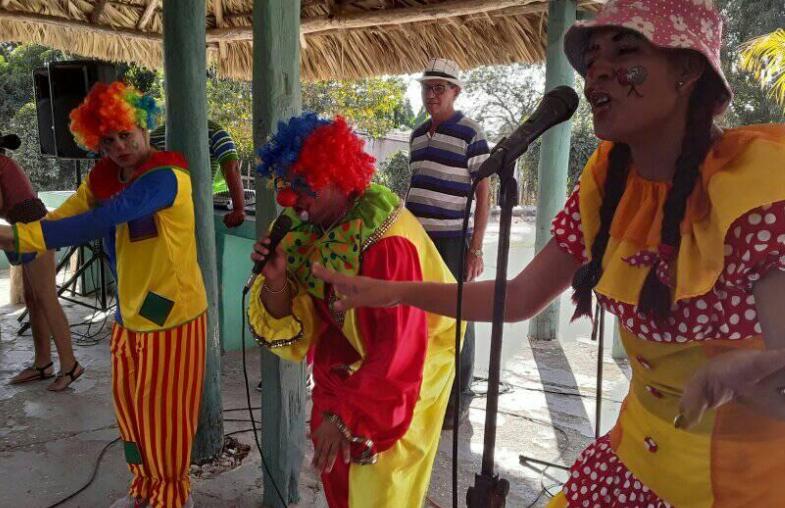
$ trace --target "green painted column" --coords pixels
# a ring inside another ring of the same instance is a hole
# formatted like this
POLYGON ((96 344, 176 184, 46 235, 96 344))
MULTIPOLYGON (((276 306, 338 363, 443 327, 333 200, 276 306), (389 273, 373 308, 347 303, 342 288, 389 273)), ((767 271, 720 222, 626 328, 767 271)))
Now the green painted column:
POLYGON ((164 63, 167 104, 167 144, 170 149, 184 154, 189 163, 195 209, 198 258, 207 291, 208 305, 207 327, 206 368, 197 434, 193 447, 193 462, 202 462, 219 454, 223 445, 223 422, 221 388, 221 358, 219 332, 215 238, 212 197, 212 183, 207 142, 206 63, 206 9, 205 0, 166 0, 163 4, 164 63))
MULTIPOLYGON (((253 9, 253 134, 255 146, 260 147, 276 128, 277 123, 299 113, 301 109, 299 35, 300 31, 300 0, 254 0, 253 9)), ((266 350, 261 349, 261 372, 263 392, 261 396, 262 448, 275 483, 289 503, 299 502, 298 480, 304 454, 305 427, 305 365, 283 361, 266 350)), ((258 237, 263 235, 277 214, 273 193, 267 188, 267 182, 256 178, 256 224, 258 237)), ((264 480, 264 506, 282 508, 270 478, 263 468, 264 480)))
MULTIPOLYGON (((543 137, 538 172, 538 189, 535 248, 538 253, 550 240, 550 223, 565 203, 570 148, 571 122, 566 122, 549 130, 543 137)), ((547 35, 548 39, 546 67, 546 91, 561 85, 574 86, 574 73, 563 51, 563 36, 566 30, 576 19, 576 0, 552 0, 549 4, 547 35)), ((557 338, 559 321, 559 304, 558 300, 529 322, 529 338, 548 340, 557 338)))

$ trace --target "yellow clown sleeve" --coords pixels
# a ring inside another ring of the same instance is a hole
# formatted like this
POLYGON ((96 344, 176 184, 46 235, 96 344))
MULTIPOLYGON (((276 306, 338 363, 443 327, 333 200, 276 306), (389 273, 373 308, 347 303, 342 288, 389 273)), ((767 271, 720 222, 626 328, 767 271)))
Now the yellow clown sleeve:
POLYGON ((36 221, 29 223, 16 223, 13 227, 15 251, 19 253, 43 252, 48 250, 44 239, 40 221, 36 221))
POLYGON ((297 292, 292 301, 292 314, 281 318, 276 318, 269 314, 261 300, 261 292, 265 277, 258 276, 250 291, 250 303, 248 311, 249 324, 257 343, 271 350, 271 352, 286 360, 299 362, 304 359, 319 327, 319 321, 310 295, 295 282, 290 280, 290 287, 295 288, 297 292))

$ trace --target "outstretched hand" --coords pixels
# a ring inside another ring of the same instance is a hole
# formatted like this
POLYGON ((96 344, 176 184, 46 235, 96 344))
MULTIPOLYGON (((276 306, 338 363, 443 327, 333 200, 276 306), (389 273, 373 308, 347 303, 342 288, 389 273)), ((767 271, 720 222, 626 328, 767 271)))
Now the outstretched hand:
POLYGON ((776 388, 772 387, 769 378, 779 371, 785 371, 785 350, 768 350, 758 351, 742 350, 726 353, 712 359, 700 369, 686 385, 680 404, 680 409, 685 421, 681 422, 685 427, 690 427, 700 422, 705 412, 737 399, 753 401, 762 401, 780 398, 781 405, 785 405, 785 393, 776 393, 776 388))
POLYGON ((313 274, 328 284, 332 285, 339 299, 333 307, 339 312, 358 307, 390 307, 400 304, 396 291, 396 283, 388 281, 361 276, 352 276, 344 275, 326 268, 315 262, 312 267, 313 274))

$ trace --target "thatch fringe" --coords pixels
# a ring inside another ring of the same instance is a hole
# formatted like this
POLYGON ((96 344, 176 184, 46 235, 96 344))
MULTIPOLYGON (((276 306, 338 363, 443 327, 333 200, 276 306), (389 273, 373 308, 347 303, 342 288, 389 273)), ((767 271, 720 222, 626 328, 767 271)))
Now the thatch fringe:
MULTIPOLYGON (((377 75, 418 72, 432 56, 451 58, 465 69, 482 65, 540 61, 544 56, 546 41, 547 0, 396 0, 360 0, 344 3, 327 0, 301 0, 303 27, 301 38, 302 77, 306 79, 354 79, 377 75)), ((152 68, 162 68, 161 0, 0 0, 0 40, 34 42, 75 54, 112 61, 132 62, 152 68)), ((251 17, 252 0, 207 0, 207 59, 220 76, 249 80, 252 68, 251 17)), ((593 11, 605 0, 579 0, 579 7, 593 11)))

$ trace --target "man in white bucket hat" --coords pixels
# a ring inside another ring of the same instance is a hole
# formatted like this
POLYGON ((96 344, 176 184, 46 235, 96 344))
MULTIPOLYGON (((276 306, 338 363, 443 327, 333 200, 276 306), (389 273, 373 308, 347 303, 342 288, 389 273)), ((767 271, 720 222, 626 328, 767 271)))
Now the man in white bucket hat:
MULTIPOLYGON (((464 243, 461 237, 463 212, 471 189, 472 176, 488 157, 489 148, 481 127, 473 120, 453 108, 463 86, 458 65, 452 60, 434 57, 417 80, 422 84, 422 99, 430 118, 413 131, 410 142, 410 163, 412 178, 406 202, 407 207, 420 220, 456 279, 464 273, 467 281, 473 280, 483 272, 482 244, 489 214, 489 183, 487 179, 479 184, 475 193, 476 204, 473 220, 470 224, 468 243, 464 243), (465 267, 460 265, 460 254, 464 251, 465 267)), ((474 361, 474 326, 469 322, 462 347, 460 371, 460 387, 453 386, 453 391, 459 390, 460 398, 459 411, 460 421, 465 420, 474 395, 471 389, 474 361)), ((454 405, 452 396, 445 416, 444 429, 452 429, 454 405)))

